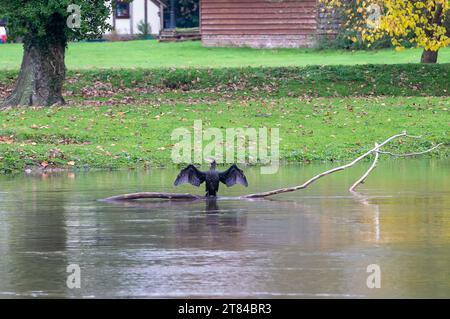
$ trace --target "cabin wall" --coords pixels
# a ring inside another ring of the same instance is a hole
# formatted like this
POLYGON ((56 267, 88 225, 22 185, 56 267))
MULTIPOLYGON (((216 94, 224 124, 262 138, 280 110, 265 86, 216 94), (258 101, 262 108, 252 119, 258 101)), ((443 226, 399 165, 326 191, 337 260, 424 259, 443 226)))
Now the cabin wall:
POLYGON ((315 41, 318 28, 318 7, 317 0, 200 0, 200 23, 203 46, 246 46, 258 48, 270 48, 285 47, 292 48, 313 46, 315 41))

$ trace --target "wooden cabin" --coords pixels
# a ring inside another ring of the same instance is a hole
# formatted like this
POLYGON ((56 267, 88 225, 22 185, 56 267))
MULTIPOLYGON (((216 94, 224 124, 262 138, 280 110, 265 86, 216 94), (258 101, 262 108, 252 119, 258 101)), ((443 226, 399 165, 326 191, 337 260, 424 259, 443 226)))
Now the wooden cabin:
POLYGON ((319 8, 318 0, 200 0, 200 28, 203 46, 245 46, 259 48, 281 48, 312 47, 320 34, 332 34, 335 26, 335 22, 325 21, 324 15, 319 8))

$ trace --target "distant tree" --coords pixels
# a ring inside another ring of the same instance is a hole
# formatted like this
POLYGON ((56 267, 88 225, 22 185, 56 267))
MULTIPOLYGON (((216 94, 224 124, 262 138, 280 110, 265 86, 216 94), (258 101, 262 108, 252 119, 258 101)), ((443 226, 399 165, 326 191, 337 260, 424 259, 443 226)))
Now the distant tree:
POLYGON ((173 13, 175 18, 175 24, 177 28, 190 28, 199 26, 199 0, 175 0, 171 1, 166 1, 168 4, 168 10, 164 10, 164 19, 169 22, 168 28, 172 27, 170 24, 171 13, 173 13))
POLYGON ((177 22, 177 27, 186 28, 194 27, 198 27, 199 23, 199 0, 177 0, 176 12, 177 22))
MULTIPOLYGON (((363 41, 369 46, 384 37, 390 38, 393 45, 399 49, 403 48, 405 44, 415 44, 416 46, 424 49, 421 59, 421 63, 436 63, 439 49, 448 46, 450 43, 448 25, 450 3, 449 0, 318 0, 328 8, 339 8, 345 12, 347 21, 344 21, 344 28, 348 28, 358 33, 363 41)), ((352 41, 357 41, 356 36, 352 41)))
POLYGON ((22 38, 24 50, 22 63, 15 89, 9 97, 3 102, 3 106, 32 105, 47 106, 57 104, 64 104, 62 93, 62 88, 65 77, 65 52, 68 42, 72 40, 100 37, 109 27, 106 21, 111 11, 111 1, 99 0, 36 0, 22 1, 0 0, 0 17, 8 18, 8 29, 12 38, 22 38))

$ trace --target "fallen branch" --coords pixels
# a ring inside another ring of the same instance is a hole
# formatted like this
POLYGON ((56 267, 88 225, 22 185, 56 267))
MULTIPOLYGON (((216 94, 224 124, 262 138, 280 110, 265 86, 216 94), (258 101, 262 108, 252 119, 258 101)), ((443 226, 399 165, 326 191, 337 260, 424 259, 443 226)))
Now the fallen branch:
POLYGON ((354 183, 349 189, 350 192, 354 193, 356 188, 359 184, 362 184, 371 172, 376 166, 378 160, 379 154, 385 154, 398 157, 402 157, 419 155, 427 153, 432 151, 442 145, 444 143, 440 143, 429 149, 420 152, 401 154, 396 154, 389 152, 379 150, 379 149, 375 151, 375 156, 374 160, 372 164, 363 176, 354 183))
POLYGON ((371 154, 376 151, 380 148, 396 138, 403 137, 420 138, 417 136, 413 136, 409 135, 405 132, 394 135, 390 137, 383 142, 368 151, 357 158, 351 162, 345 165, 334 168, 319 174, 313 177, 304 183, 300 185, 292 187, 279 189, 266 192, 251 194, 242 196, 241 198, 260 198, 274 195, 283 193, 296 191, 307 187, 314 182, 324 176, 340 171, 344 170, 354 165, 358 162, 371 154))
POLYGON ((385 154, 397 157, 403 157, 421 155, 430 152, 435 149, 439 147, 445 143, 439 143, 433 147, 424 151, 411 153, 401 154, 397 154, 385 151, 383 151, 379 150, 378 153, 383 154, 385 154))
POLYGON ((206 197, 200 196, 187 193, 182 194, 178 193, 170 193, 148 192, 140 192, 138 193, 133 193, 115 196, 110 197, 102 200, 107 201, 118 201, 131 200, 149 198, 169 199, 174 200, 172 199, 193 200, 202 199, 206 197))
MULTIPOLYGON (((379 152, 380 151, 376 150, 374 160, 372 164, 366 172, 352 185, 349 189, 350 192, 354 192, 354 191, 358 185, 364 182, 373 169, 375 169, 379 156, 379 152)), ((379 147, 377 143, 375 143, 375 148, 379 147)))
MULTIPOLYGON (((375 168, 379 158, 379 154, 385 154, 393 156, 411 156, 424 154, 432 151, 442 145, 443 143, 438 144, 430 149, 421 152, 404 154, 396 154, 389 152, 381 151, 380 149, 391 141, 400 137, 419 138, 421 137, 409 135, 405 132, 403 132, 392 136, 379 144, 375 143, 374 147, 349 163, 323 172, 311 178, 302 184, 301 185, 264 192, 245 195, 237 197, 235 199, 248 199, 263 198, 275 195, 304 189, 322 177, 336 172, 341 171, 353 166, 360 161, 375 152, 374 160, 369 168, 348 190, 353 193, 357 186, 364 182, 369 175, 375 168)), ((141 199, 145 198, 179 200, 195 200, 206 199, 207 197, 185 193, 184 194, 174 193, 142 192, 109 197, 103 200, 107 201, 117 201, 141 199)))

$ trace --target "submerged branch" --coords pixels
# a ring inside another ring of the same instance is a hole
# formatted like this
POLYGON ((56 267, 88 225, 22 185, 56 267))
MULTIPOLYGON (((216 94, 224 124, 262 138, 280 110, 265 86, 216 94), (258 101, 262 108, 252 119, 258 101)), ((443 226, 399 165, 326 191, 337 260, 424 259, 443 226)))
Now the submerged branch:
POLYGON ((104 201, 119 201, 132 200, 139 199, 150 198, 157 199, 155 198, 164 199, 175 199, 192 200, 203 199, 205 196, 200 196, 187 193, 169 193, 149 192, 140 192, 136 193, 133 193, 115 196, 104 199, 104 201))

